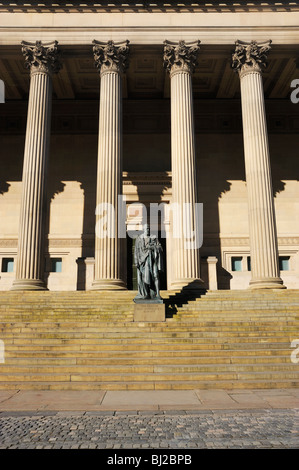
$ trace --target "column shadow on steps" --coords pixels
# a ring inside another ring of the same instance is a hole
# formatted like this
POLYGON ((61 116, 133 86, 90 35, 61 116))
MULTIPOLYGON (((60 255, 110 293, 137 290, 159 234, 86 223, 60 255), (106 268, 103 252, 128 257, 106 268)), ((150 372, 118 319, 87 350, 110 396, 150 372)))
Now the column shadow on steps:
POLYGON ((206 294, 207 289, 193 289, 193 283, 191 283, 186 286, 182 288, 180 292, 177 292, 172 295, 170 295, 168 299, 164 299, 163 301, 165 305, 166 313, 166 318, 173 318, 173 316, 177 314, 178 308, 184 305, 188 304, 189 301, 193 301, 200 298, 206 294))

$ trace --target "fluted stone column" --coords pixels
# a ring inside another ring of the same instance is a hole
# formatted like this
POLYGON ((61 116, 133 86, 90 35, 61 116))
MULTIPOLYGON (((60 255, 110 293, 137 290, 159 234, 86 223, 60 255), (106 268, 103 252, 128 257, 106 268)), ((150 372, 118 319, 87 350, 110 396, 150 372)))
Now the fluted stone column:
POLYGON ((52 74, 57 72, 60 68, 59 57, 57 42, 43 44, 39 40, 35 43, 22 42, 22 51, 25 58, 25 65, 30 71, 30 85, 24 157, 22 184, 22 194, 20 216, 18 250, 16 272, 16 278, 12 286, 12 290, 42 290, 46 289, 44 281, 44 228, 46 175, 49 150, 51 112, 52 90, 52 74))
POLYGON ((254 41, 247 43, 237 41, 232 63, 233 68, 238 72, 240 79, 243 127, 246 180, 248 194, 249 228, 251 259, 251 276, 250 287, 254 289, 263 288, 284 288, 279 271, 278 246, 270 162, 262 77, 262 67, 266 66, 267 53, 270 49, 271 41, 259 44, 254 41))
MULTIPOLYGON (((118 224, 118 198, 122 193, 122 74, 126 67, 129 49, 128 45, 129 41, 116 44, 112 41, 105 43, 94 41, 93 48, 95 64, 101 76, 98 151, 97 196, 97 209, 108 203, 113 209, 113 214, 108 212, 109 229, 113 223, 112 232, 108 232, 106 237, 99 237, 96 229, 95 254, 95 278, 92 286, 92 290, 109 290, 126 289, 125 283, 121 278, 121 261, 124 257, 123 248, 123 241, 120 237, 120 228, 118 224)), ((102 210, 96 210, 96 228, 102 214, 102 210)))
MULTIPOLYGON (((195 238, 198 239, 198 232, 196 224, 197 210, 196 204, 197 200, 196 175, 194 122, 192 87, 192 73, 195 67, 199 48, 199 41, 188 44, 181 40, 178 44, 164 41, 164 65, 170 74, 171 88, 171 148, 172 170, 172 204, 174 209, 172 213, 173 228, 175 232, 172 240, 173 244, 172 256, 173 264, 173 281, 171 285, 172 289, 188 288, 198 290, 203 284, 200 275, 200 260, 198 248, 188 247, 188 239, 190 234, 195 232, 195 238)), ((198 244, 195 239, 195 246, 198 244)))

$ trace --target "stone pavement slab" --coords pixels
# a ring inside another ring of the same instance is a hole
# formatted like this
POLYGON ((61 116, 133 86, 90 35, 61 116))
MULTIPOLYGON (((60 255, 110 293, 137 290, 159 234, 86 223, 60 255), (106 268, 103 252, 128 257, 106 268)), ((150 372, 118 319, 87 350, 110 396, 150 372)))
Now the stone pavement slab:
POLYGON ((74 411, 79 410, 84 411, 101 409, 101 404, 106 391, 70 391, 66 392, 48 391, 20 391, 18 392, 14 392, 9 396, 6 394, 2 396, 0 392, 0 411, 19 410, 57 410, 74 411))
POLYGON ((203 406, 203 407, 216 409, 225 407, 226 409, 231 408, 236 408, 236 402, 230 395, 227 391, 223 390, 197 390, 196 393, 203 406))
POLYGON ((168 391, 111 391, 107 392, 103 400, 103 406, 110 406, 115 407, 120 404, 125 405, 129 405, 130 407, 138 405, 150 405, 154 406, 163 405, 194 405, 199 406, 200 402, 195 391, 191 390, 179 391, 173 391, 168 391))
POLYGON ((299 408, 299 391, 295 389, 277 389, 275 390, 205 390, 153 391, 33 391, 0 391, 0 411, 39 411, 43 410, 70 411, 138 411, 177 410, 189 410, 246 409, 286 409, 299 408))

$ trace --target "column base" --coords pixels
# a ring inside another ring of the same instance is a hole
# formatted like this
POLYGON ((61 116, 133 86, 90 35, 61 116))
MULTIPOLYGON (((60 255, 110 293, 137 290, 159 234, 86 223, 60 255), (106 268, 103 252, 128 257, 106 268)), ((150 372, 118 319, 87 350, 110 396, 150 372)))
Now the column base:
POLYGON ((171 283, 170 289, 173 290, 181 290, 193 292, 194 290, 195 292, 204 290, 204 281, 200 279, 178 279, 171 283))
POLYGON ((97 291, 104 290, 127 290, 127 288, 123 280, 117 279, 102 279, 100 280, 96 280, 92 283, 91 290, 99 290, 97 291))
POLYGON ((20 279, 22 280, 15 280, 12 285, 11 290, 16 291, 47 291, 48 289, 46 286, 44 281, 40 280, 24 279, 20 279))
POLYGON ((249 288, 252 289, 284 289, 287 287, 283 285, 283 283, 282 279, 278 277, 278 278, 255 279, 252 279, 249 284, 249 288))

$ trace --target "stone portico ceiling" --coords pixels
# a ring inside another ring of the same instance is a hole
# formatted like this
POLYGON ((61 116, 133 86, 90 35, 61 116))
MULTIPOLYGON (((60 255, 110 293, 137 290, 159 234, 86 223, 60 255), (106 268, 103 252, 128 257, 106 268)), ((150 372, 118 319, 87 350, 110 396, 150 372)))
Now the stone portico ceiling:
MULTIPOLYGON (((162 58, 163 54, 163 46, 145 46, 131 45, 129 66, 123 79, 123 93, 125 99, 161 99, 170 97, 169 78, 163 66, 162 58)), ((201 45, 196 71, 193 75, 193 90, 195 99, 234 99, 239 98, 240 89, 238 75, 231 69, 231 54, 234 46, 211 46, 201 45)), ((54 99, 98 99, 99 93, 99 76, 95 67, 92 52, 92 46, 61 46, 63 65, 63 69, 53 78, 54 99)), ((278 46, 274 44, 269 55, 268 65, 263 74, 265 94, 267 99, 288 99, 291 91, 290 84, 292 80, 299 77, 299 73, 295 60, 298 54, 298 47, 278 46)), ((29 87, 29 75, 24 62, 20 46, 1 46, 0 62, 1 72, 1 77, 5 82, 7 100, 19 100, 27 99, 29 87)))

